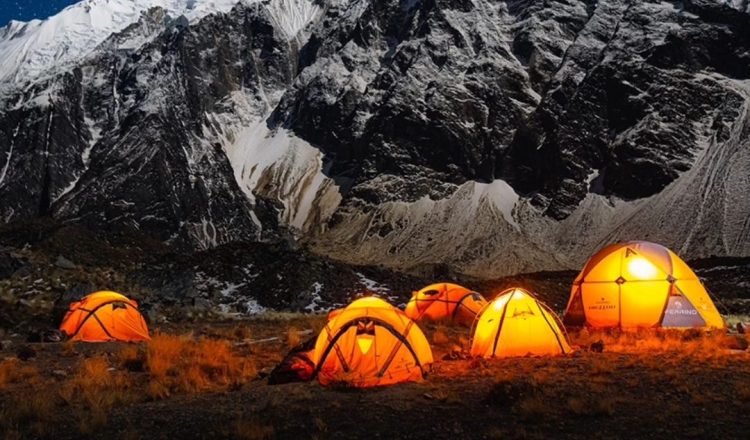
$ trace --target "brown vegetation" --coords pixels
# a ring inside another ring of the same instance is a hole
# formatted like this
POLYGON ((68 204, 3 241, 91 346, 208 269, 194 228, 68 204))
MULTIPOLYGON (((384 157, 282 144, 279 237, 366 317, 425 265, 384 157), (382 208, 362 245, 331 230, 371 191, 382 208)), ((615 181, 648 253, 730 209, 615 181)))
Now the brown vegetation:
POLYGON ((148 389, 149 395, 154 398, 164 398, 175 392, 186 392, 191 393, 209 390, 223 390, 239 386, 254 378, 257 372, 254 362, 249 359, 236 355, 228 341, 204 338, 196 340, 189 336, 179 336, 160 334, 154 336, 148 344, 145 366, 150 378, 148 389))
POLYGON ((125 372, 113 371, 107 359, 102 356, 96 356, 82 361, 76 374, 68 381, 61 386, 59 393, 62 400, 73 407, 79 430, 83 434, 90 434, 107 423, 108 412, 114 406, 133 402, 138 399, 133 390, 133 381, 125 372))
MULTIPOLYGON (((277 320, 263 318, 238 324, 170 326, 170 334, 157 332, 149 344, 34 344, 37 355, 24 362, 12 357, 0 361, 0 438, 73 438, 90 435, 112 438, 138 438, 150 429, 162 429, 172 438, 209 433, 208 437, 259 439, 294 437, 331 438, 345 432, 355 437, 378 431, 383 437, 396 436, 407 417, 410 422, 408 434, 421 433, 432 438, 467 438, 475 436, 494 438, 576 437, 609 432, 621 436, 644 436, 650 428, 671 430, 701 407, 698 417, 713 420, 723 438, 734 438, 747 423, 737 417, 750 400, 750 352, 727 348, 725 335, 686 332, 576 333, 571 341, 581 349, 573 355, 555 358, 473 359, 452 355, 468 348, 467 330, 433 323, 424 329, 433 346, 436 362, 426 382, 370 390, 357 390, 344 385, 323 388, 313 382, 272 387, 255 379, 277 364, 294 342, 320 318, 281 317, 277 320), (592 343, 602 341, 602 353, 588 350, 592 343)), ((710 433, 697 431, 690 434, 699 437, 710 433)))
POLYGON ((33 384, 38 382, 40 378, 38 369, 31 365, 26 365, 15 358, 11 358, 0 361, 0 390, 1 390, 10 384, 21 382, 21 381, 33 384))
POLYGON ((231 436, 240 440, 266 440, 275 438, 275 431, 272 425, 270 425, 261 421, 257 418, 247 418, 241 417, 235 423, 235 429, 231 436))

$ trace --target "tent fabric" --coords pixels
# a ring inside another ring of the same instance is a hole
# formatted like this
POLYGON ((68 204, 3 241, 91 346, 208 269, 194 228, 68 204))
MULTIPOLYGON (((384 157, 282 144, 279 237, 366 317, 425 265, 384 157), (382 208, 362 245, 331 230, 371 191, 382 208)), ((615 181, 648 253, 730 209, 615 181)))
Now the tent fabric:
POLYGON ((60 330, 73 340, 91 342, 118 341, 141 341, 150 339, 147 325, 143 317, 140 313, 136 302, 116 292, 103 291, 93 293, 85 297, 80 301, 72 303, 60 326, 60 330))
POLYGON ((379 298, 367 297, 355 301, 335 315, 326 325, 318 337, 312 358, 319 382, 323 385, 341 384, 354 387, 372 387, 410 381, 422 381, 433 359, 431 349, 426 338, 417 325, 402 311, 379 298))
POLYGON ((435 283, 413 293, 412 297, 406 307, 405 312, 408 317, 416 321, 440 321, 453 322, 467 327, 471 327, 477 315, 486 304, 486 300, 478 293, 456 284, 448 283, 435 283))
POLYGON ((502 292, 484 308, 479 317, 472 337, 471 355, 488 358, 499 357, 515 357, 531 355, 561 355, 572 351, 561 323, 556 315, 530 292, 520 288, 512 288, 502 292))
POLYGON ((608 245, 591 257, 574 281, 564 319, 565 325, 598 328, 640 328, 659 327, 682 328, 724 328, 724 323, 707 291, 695 274, 683 260, 666 247, 653 243, 641 241, 633 241, 608 245))

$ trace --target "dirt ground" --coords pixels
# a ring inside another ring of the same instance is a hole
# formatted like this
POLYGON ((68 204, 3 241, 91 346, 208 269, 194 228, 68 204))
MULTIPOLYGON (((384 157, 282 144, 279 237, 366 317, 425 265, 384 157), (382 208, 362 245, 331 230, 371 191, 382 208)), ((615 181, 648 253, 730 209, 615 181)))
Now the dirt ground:
POLYGON ((689 333, 619 335, 572 335, 580 351, 567 357, 489 360, 463 359, 460 348, 468 343, 469 330, 438 325, 424 325, 436 360, 426 381, 374 389, 323 388, 316 382, 268 386, 266 376, 291 347, 322 327, 323 318, 276 314, 257 319, 229 323, 170 325, 152 328, 154 334, 189 335, 179 339, 164 337, 148 344, 25 343, 18 341, 0 351, 0 428, 5 438, 53 438, 57 439, 220 438, 268 439, 277 438, 349 439, 354 438, 452 439, 459 438, 691 438, 750 439, 750 351, 737 349, 746 337, 689 333), (590 351, 590 344, 602 340, 604 352, 590 351), (169 350, 185 350, 166 360, 169 350), (159 359, 169 364, 158 370, 159 359))

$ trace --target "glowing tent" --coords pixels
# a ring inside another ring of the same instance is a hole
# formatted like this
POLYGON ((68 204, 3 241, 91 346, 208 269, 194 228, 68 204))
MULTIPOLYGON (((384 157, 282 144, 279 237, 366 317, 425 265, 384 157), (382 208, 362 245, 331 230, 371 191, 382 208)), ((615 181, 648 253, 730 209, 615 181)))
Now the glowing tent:
POLYGON ((60 330, 73 340, 92 342, 115 341, 141 341, 150 339, 148 329, 144 319, 140 313, 136 302, 118 293, 107 291, 99 291, 84 297, 81 301, 72 303, 61 324, 60 330))
POLYGON ((428 286, 412 294, 412 297, 406 307, 405 312, 408 317, 416 321, 424 320, 439 321, 452 321, 458 324, 470 327, 473 323, 477 315, 486 304, 486 300, 479 294, 456 284, 448 283, 437 283, 428 286))
POLYGON ((604 328, 618 327, 625 328, 662 327, 682 328, 699 327, 724 328, 724 323, 704 286, 686 263, 670 250, 660 245, 642 241, 634 241, 607 246, 591 257, 573 283, 570 298, 564 317, 565 325, 604 328))
POLYGON ((316 367, 315 372, 321 384, 343 383, 356 387, 367 387, 422 380, 429 364, 433 362, 431 350, 427 340, 419 327, 400 310, 381 299, 370 297, 357 299, 330 320, 317 338, 312 359, 316 367))
POLYGON ((572 352, 558 318, 548 307, 536 299, 534 295, 524 289, 512 288, 502 292, 481 312, 472 338, 471 355, 485 357, 508 357, 532 355, 557 355, 572 352))

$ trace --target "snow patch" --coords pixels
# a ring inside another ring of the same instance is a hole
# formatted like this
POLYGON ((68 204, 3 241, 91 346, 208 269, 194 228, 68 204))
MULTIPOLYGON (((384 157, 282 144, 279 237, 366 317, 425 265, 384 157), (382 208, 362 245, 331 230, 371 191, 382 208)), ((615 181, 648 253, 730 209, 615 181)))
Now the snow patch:
POLYGON ((220 290, 220 294, 225 297, 231 296, 237 293, 237 292, 241 287, 245 286, 245 283, 228 283, 225 287, 220 290))
POLYGON ((2 172, 0 172, 0 187, 2 187, 2 183, 5 179, 9 167, 12 159, 15 141, 20 128, 19 124, 14 131, 13 136, 11 140, 9 149, 6 155, 6 160, 5 164, 2 169, 2 172))
POLYGON ((55 197, 54 201, 57 201, 73 190, 76 186, 78 182, 88 169, 90 161, 90 154, 94 146, 98 143, 102 136, 102 130, 95 125, 95 121, 86 115, 84 118, 84 122, 90 134, 90 139, 89 143, 85 148, 81 155, 81 159, 83 166, 82 171, 76 174, 70 183, 55 197))
POLYGON ((385 295, 391 293, 390 288, 369 278, 360 272, 355 272, 355 275, 359 278, 360 284, 362 284, 368 292, 377 293, 385 295))
POLYGON ((305 27, 322 13, 322 9, 310 0, 275 0, 266 5, 274 20, 287 36, 289 40, 293 39, 298 36, 305 27))
POLYGON ((520 226, 513 216, 513 211, 519 199, 519 195, 514 190, 508 183, 501 179, 498 179, 488 184, 474 182, 474 191, 475 197, 483 198, 491 202, 499 211, 505 220, 516 229, 520 231, 520 226))
POLYGON ((254 315, 261 314, 267 311, 267 309, 259 304, 256 299, 248 298, 244 303, 244 313, 248 315, 254 315))
POLYGON ((279 200, 284 206, 282 221, 301 231, 307 230, 311 223, 321 224, 331 216, 341 201, 341 196, 334 182, 323 174, 322 152, 285 129, 270 130, 265 121, 260 121, 242 132, 235 143, 227 147, 227 154, 234 170, 236 180, 249 199, 254 201, 256 193, 279 200))
POLYGON ((311 303, 304 307, 304 310, 310 313, 329 310, 330 308, 326 309, 320 305, 324 302, 321 296, 323 285, 319 282, 314 282, 312 286, 311 297, 311 303))

